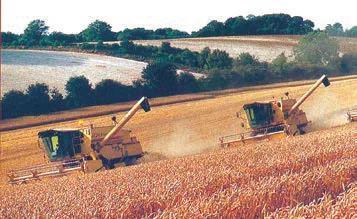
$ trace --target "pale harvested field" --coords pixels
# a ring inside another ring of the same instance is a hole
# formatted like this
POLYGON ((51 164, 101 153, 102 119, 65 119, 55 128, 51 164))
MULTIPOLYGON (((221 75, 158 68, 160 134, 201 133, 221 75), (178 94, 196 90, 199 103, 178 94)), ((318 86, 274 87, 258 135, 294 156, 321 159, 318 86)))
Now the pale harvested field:
MULTIPOLYGON (((37 132, 48 128, 77 126, 77 120, 29 128, 1 132, 1 150, 0 195, 5 198, 0 201, 0 217, 28 217, 32 216, 69 217, 114 217, 139 215, 139 217, 163 215, 165 217, 183 215, 187 217, 201 217, 224 215, 228 217, 241 216, 246 217, 261 216, 288 206, 292 208, 300 203, 306 204, 323 196, 323 191, 336 196, 351 182, 356 181, 357 155, 353 133, 354 124, 334 129, 311 133, 304 136, 272 142, 263 142, 246 148, 217 151, 219 136, 233 134, 241 130, 235 115, 244 103, 257 100, 270 100, 273 95, 278 98, 289 90, 291 98, 300 97, 310 86, 293 87, 232 93, 209 99, 154 107, 150 113, 138 112, 126 126, 141 142, 145 151, 150 152, 140 165, 100 173, 69 177, 17 187, 5 185, 6 181, 5 172, 14 168, 43 163, 43 152, 37 148, 37 132), (156 162, 148 162, 165 158, 170 160, 156 162), (204 152, 202 155, 187 156, 204 152)), ((333 82, 329 88, 320 87, 302 106, 311 122, 310 131, 321 130, 334 126, 346 124, 346 110, 357 106, 357 79, 333 82)), ((110 116, 99 116, 85 119, 85 124, 104 125, 111 124, 110 116)), ((119 117, 125 114, 121 111, 119 117)))
POLYGON ((1 95, 13 89, 25 91, 29 85, 37 82, 42 83, 46 83, 51 88, 56 87, 65 96, 65 85, 70 77, 83 75, 89 80, 93 87, 99 82, 104 79, 111 79, 116 80, 124 84, 128 85, 132 84, 132 81, 141 78, 142 69, 146 67, 148 63, 114 57, 100 55, 71 52, 48 51, 16 50, 2 50, 1 71, 1 95))
MULTIPOLYGON (((302 36, 292 35, 265 35, 261 36, 244 36, 222 37, 192 38, 179 39, 161 40, 138 40, 134 42, 143 45, 161 46, 161 42, 170 42, 172 47, 184 49, 186 48, 190 50, 200 52, 203 48, 208 47, 212 50, 217 49, 224 50, 229 53, 231 57, 236 57, 243 52, 247 52, 257 57, 261 61, 271 61, 283 52, 285 52, 285 55, 291 59, 293 58, 293 50, 302 36)), ((357 53, 357 38, 336 38, 340 44, 340 52, 345 53, 357 53)))
MULTIPOLYGON (((134 80, 141 78, 141 71, 148 64, 131 60, 93 54, 85 54, 72 52, 16 50, 16 54, 4 55, 4 54, 15 51, 9 50, 2 50, 1 77, 1 95, 13 89, 25 91, 30 84, 37 82, 48 84, 50 88, 58 88, 61 93, 65 95, 65 84, 71 76, 85 75, 93 86, 103 79, 113 79, 129 85, 134 80)), ((184 48, 200 52, 203 48, 208 47, 227 51, 232 57, 236 57, 243 52, 248 52, 262 61, 270 61, 277 57, 282 51, 292 60, 293 49, 301 37, 296 35, 278 36, 268 35, 266 36, 249 36, 227 37, 192 38, 182 39, 160 40, 144 40, 134 41, 138 44, 147 45, 161 46, 162 41, 169 41, 173 47, 184 48)), ((338 38, 342 53, 353 53, 357 54, 357 38, 338 38)))

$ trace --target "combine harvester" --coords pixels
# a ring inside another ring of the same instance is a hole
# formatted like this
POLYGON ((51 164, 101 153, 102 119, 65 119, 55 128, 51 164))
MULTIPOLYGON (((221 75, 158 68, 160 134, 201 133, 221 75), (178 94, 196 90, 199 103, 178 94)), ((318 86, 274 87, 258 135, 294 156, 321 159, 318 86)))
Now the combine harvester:
POLYGON ((348 121, 349 120, 351 122, 357 121, 357 109, 353 109, 347 112, 348 121))
MULTIPOLYGON (((304 111, 303 111, 298 108, 318 87, 322 82, 326 88, 330 83, 326 75, 323 75, 297 102, 296 99, 282 99, 279 101, 255 102, 243 105, 243 110, 245 111, 247 128, 250 130, 243 133, 220 137, 220 147, 227 147, 243 145, 261 140, 271 140, 304 134, 305 132, 303 129, 309 122, 304 111)), ((244 127, 244 123, 241 123, 242 127, 244 127)), ((285 94, 288 98, 288 93, 285 94)))
POLYGON ((48 157, 49 163, 20 169, 15 169, 7 173, 10 179, 8 183, 12 184, 17 183, 24 183, 28 181, 61 176, 69 174, 97 172, 106 169, 112 169, 121 166, 134 164, 136 160, 144 155, 140 142, 136 138, 129 135, 131 131, 122 129, 125 124, 129 121, 141 107, 146 112, 150 111, 150 106, 147 98, 143 96, 118 123, 115 117, 112 118, 115 124, 114 126, 93 127, 93 125, 87 128, 79 129, 75 128, 67 129, 55 129, 43 131, 38 133, 39 139, 39 147, 45 151, 48 157))

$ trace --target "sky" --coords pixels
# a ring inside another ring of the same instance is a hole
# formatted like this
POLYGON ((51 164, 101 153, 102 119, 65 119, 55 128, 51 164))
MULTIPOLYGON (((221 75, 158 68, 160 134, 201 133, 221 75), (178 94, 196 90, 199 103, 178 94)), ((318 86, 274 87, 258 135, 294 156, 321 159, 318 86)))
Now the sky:
POLYGON ((39 19, 44 20, 46 25, 50 27, 49 32, 56 31, 60 31, 67 34, 75 34, 85 29, 89 24, 97 19, 104 21, 112 26, 112 31, 119 31, 129 28, 143 27, 147 29, 154 29, 168 27, 188 32, 197 31, 211 21, 216 20, 223 22, 231 17, 244 16, 251 14, 255 16, 274 13, 285 13, 294 16, 300 16, 315 22, 315 28, 324 29, 327 24, 341 23, 345 29, 357 26, 357 20, 356 3, 352 0, 327 0, 323 1, 311 0, 233 0, 217 0, 213 1, 209 0, 178 0, 174 1, 166 0, 76 0, 1 0, 1 31, 5 32, 9 31, 18 34, 22 33, 27 26, 32 20, 39 19))

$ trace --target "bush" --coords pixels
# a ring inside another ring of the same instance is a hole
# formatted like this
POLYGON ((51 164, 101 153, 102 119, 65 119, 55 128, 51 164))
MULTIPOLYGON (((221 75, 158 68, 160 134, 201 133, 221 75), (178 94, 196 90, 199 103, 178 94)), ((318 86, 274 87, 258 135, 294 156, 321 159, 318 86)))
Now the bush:
POLYGON ((94 45, 93 44, 83 43, 82 42, 81 49, 84 50, 89 50, 94 49, 94 45))
POLYGON ((110 49, 113 50, 118 50, 120 46, 119 45, 118 43, 113 43, 112 45, 111 43, 110 49))
POLYGON ((109 79, 105 79, 98 83, 95 88, 93 92, 93 94, 94 104, 98 105, 103 104, 107 104, 126 101, 131 99, 131 94, 130 96, 131 91, 129 86, 124 85, 119 82, 109 79))
POLYGON ((82 76, 71 77, 67 82, 65 86, 65 89, 67 93, 67 97, 66 98, 69 103, 70 106, 74 108, 82 107, 87 106, 91 104, 91 100, 92 88, 90 82, 89 84, 89 80, 82 75, 82 76))
POLYGON ((34 115, 39 115, 45 113, 49 113, 51 110, 50 100, 49 91, 48 85, 47 85, 43 83, 37 83, 35 84, 31 84, 27 89, 27 99, 28 103, 27 110, 29 114, 34 115))
POLYGON ((191 73, 184 72, 178 76, 178 92, 182 94, 193 93, 197 92, 199 91, 199 87, 195 78, 191 73))
POLYGON ((151 63, 143 70, 142 75, 143 81, 143 85, 147 87, 151 92, 152 90, 152 95, 157 96, 164 96, 174 94, 177 92, 178 83, 177 79, 176 66, 169 62, 161 61, 159 62, 151 63))
POLYGON ((345 73, 354 72, 356 72, 357 70, 357 54, 344 54, 341 59, 340 66, 341 71, 345 73))
POLYGON ((99 40, 95 46, 96 51, 97 50, 101 50, 105 48, 104 47, 103 41, 100 40, 100 42, 99 40))
POLYGON ((6 93, 5 93, 1 101, 2 120, 3 119, 13 118, 25 115, 28 113, 27 108, 27 97, 22 91, 16 90, 12 90, 6 93))
POLYGON ((338 51, 339 47, 338 43, 336 39, 329 38, 326 33, 318 32, 313 32, 306 35, 300 40, 296 46, 295 51, 296 60, 301 63, 321 64, 325 65, 331 62, 336 62, 338 59, 338 51))
POLYGON ((63 95, 59 92, 57 88, 54 88, 50 90, 50 99, 51 111, 54 112, 61 111, 69 108, 63 97, 63 95))

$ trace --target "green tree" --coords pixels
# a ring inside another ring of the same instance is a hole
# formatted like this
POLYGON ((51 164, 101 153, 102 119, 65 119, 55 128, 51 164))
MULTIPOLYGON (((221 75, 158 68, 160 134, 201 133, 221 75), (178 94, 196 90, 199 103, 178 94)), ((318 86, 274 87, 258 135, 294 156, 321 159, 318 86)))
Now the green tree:
POLYGON ((164 96, 174 94, 177 92, 178 81, 177 80, 176 66, 174 64, 167 62, 162 61, 158 62, 152 63, 146 66, 146 67, 142 72, 143 84, 150 90, 154 96, 164 96))
POLYGON ((339 47, 338 42, 334 39, 329 38, 326 33, 318 32, 311 32, 303 37, 298 43, 294 51, 295 55, 297 61, 302 63, 321 64, 325 65, 331 63, 335 63, 338 59, 338 51, 339 47))
POLYGON ((161 46, 159 51, 163 53, 171 53, 173 49, 171 46, 171 43, 169 42, 162 42, 161 46))
POLYGON ((341 59, 340 68, 342 72, 346 73, 353 72, 357 72, 357 54, 344 54, 341 59))
POLYGON ((201 37, 218 36, 223 36, 226 31, 225 32, 225 27, 223 23, 215 20, 214 20, 210 22, 204 27, 197 32, 195 33, 195 37, 201 37))
POLYGON ((50 112, 51 108, 50 102, 49 89, 48 85, 47 85, 43 83, 35 83, 37 84, 32 84, 28 86, 27 91, 27 95, 28 105, 27 110, 33 115, 39 115, 41 114, 50 112))
POLYGON ((273 70, 278 76, 286 78, 288 77, 287 64, 287 57, 286 57, 284 52, 283 52, 273 60, 272 61, 273 70))
POLYGON ((50 99, 51 111, 54 112, 55 112, 67 109, 67 105, 62 94, 61 94, 57 88, 54 88, 50 90, 50 99))
POLYGON ((123 40, 120 44, 120 46, 124 51, 125 53, 130 54, 134 54, 135 52, 135 46, 136 48, 135 44, 131 41, 124 40, 124 42, 123 40))
POLYGON ((199 87, 196 78, 191 73, 185 72, 178 76, 178 89, 179 93, 184 93, 182 94, 198 92, 199 91, 199 87))
POLYGON ((16 41, 17 39, 18 41, 19 36, 11 32, 1 32, 1 42, 2 46, 8 46, 15 43, 16 41))
POLYGON ((341 23, 336 23, 332 25, 330 24, 328 24, 325 28, 325 32, 330 36, 342 36, 344 34, 343 27, 341 23))
POLYGON ((70 105, 70 107, 79 108, 77 107, 82 107, 90 105, 91 101, 92 87, 87 78, 82 75, 83 76, 78 76, 72 77, 68 80, 65 86, 65 89, 67 93, 67 97, 66 98, 70 105))
POLYGON ((35 45, 39 45, 41 40, 43 39, 43 37, 47 35, 49 27, 44 24, 46 23, 42 20, 34 20, 30 22, 27 27, 24 31, 24 33, 22 37, 23 39, 27 44, 28 45, 32 46, 35 45))
POLYGON ((244 17, 240 16, 239 17, 235 17, 227 19, 225 23, 226 31, 226 35, 245 35, 247 34, 248 24, 244 17))
POLYGON ((93 92, 93 99, 95 100, 95 104, 106 104, 120 102, 126 101, 130 99, 130 90, 129 92, 130 87, 122 84, 120 82, 109 79, 104 79, 97 84, 93 92))
POLYGON ((55 46, 65 46, 71 43, 73 43, 77 42, 75 35, 71 34, 65 34, 61 32, 54 31, 47 36, 47 40, 49 44, 51 44, 55 46))
POLYGON ((24 92, 17 90, 9 90, 11 91, 5 93, 2 98, 1 103, 1 105, 2 119, 13 118, 25 115, 28 113, 27 109, 27 97, 24 93, 24 92))
POLYGON ((111 31, 112 27, 104 21, 96 20, 95 21, 88 25, 88 27, 80 33, 84 40, 88 42, 94 41, 98 42, 99 41, 114 41, 115 39, 115 34, 111 31))
POLYGON ((243 52, 244 53, 239 54, 239 56, 235 59, 233 63, 233 67, 237 66, 248 65, 255 65, 259 64, 259 63, 258 59, 254 56, 251 55, 251 54, 243 52))
POLYGON ((227 52, 216 49, 214 50, 213 50, 212 54, 210 54, 206 61, 207 61, 207 65, 208 69, 211 69, 216 68, 221 69, 230 68, 232 65, 232 58, 230 58, 228 53, 227 52))
POLYGON ((236 74, 232 76, 232 79, 233 83, 237 84, 239 79, 239 83, 244 83, 257 84, 263 82, 268 74, 268 66, 266 62, 260 62, 257 58, 253 56, 248 53, 241 53, 234 61, 232 70, 236 74))
POLYGON ((357 26, 355 26, 350 29, 346 29, 345 31, 345 35, 348 37, 357 37, 357 26))
POLYGON ((211 55, 211 51, 209 47, 205 47, 200 53, 199 55, 198 62, 200 68, 202 69, 207 68, 208 70, 208 65, 207 61, 209 56, 211 55))

